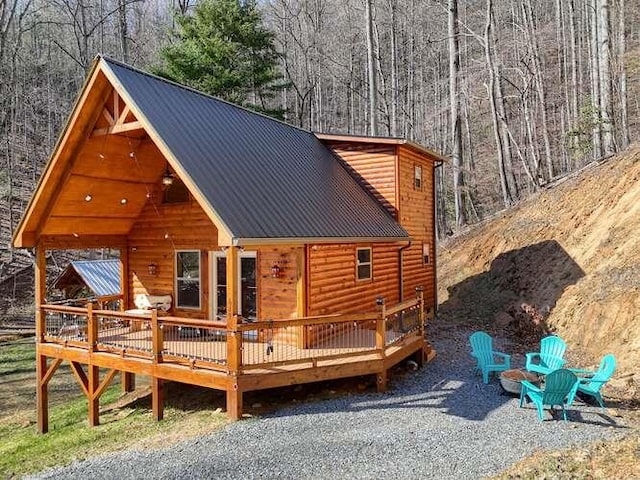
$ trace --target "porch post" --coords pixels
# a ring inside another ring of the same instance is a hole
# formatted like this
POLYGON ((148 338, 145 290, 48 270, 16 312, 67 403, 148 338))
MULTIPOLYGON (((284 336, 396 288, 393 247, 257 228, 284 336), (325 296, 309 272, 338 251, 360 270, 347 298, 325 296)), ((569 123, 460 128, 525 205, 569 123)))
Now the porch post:
MULTIPOLYGON (((153 359, 152 361, 154 365, 162 362, 163 341, 164 341, 163 331, 160 327, 157 314, 157 309, 153 308, 151 311, 152 348, 153 359)), ((164 387, 163 380, 155 376, 155 368, 152 380, 152 404, 153 418, 156 420, 163 420, 164 402, 164 387)))
POLYGON ((387 370, 385 364, 386 330, 386 310, 384 297, 378 297, 376 300, 376 304, 378 308, 379 312, 378 318, 376 322, 376 348, 379 352, 382 360, 382 367, 381 371, 377 373, 377 381, 376 383, 378 392, 384 392, 387 388, 387 370))
POLYGON ((38 432, 43 434, 48 432, 48 382, 44 380, 47 372, 47 357, 39 353, 39 346, 44 340, 46 329, 44 313, 41 306, 45 303, 46 289, 46 250, 42 245, 36 246, 35 257, 34 274, 35 280, 35 308, 36 330, 36 366, 37 382, 36 391, 37 413, 37 424, 38 432))
POLYGON ((230 246, 227 251, 226 255, 227 291, 226 304, 227 318, 227 353, 228 381, 226 393, 227 414, 230 419, 237 420, 241 418, 242 414, 242 405, 243 395, 238 383, 238 378, 240 367, 242 360, 241 341, 241 332, 237 332, 238 320, 238 306, 237 299, 239 291, 238 280, 238 248, 235 246, 230 246))
MULTIPOLYGON (((120 303, 120 311, 128 310, 129 306, 129 247, 128 244, 120 248, 120 290, 122 295, 120 303)), ((135 388, 135 375, 130 372, 121 371, 121 388, 123 392, 132 392, 135 388)))

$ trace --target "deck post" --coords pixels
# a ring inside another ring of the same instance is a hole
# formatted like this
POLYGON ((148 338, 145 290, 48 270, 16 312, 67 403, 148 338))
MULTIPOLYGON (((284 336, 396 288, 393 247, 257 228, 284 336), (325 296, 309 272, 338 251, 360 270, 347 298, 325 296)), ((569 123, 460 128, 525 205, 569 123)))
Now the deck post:
POLYGON ((120 378, 122 392, 125 393, 131 392, 135 390, 135 374, 131 372, 121 371, 121 380, 120 378))
MULTIPOLYGON (((129 309, 129 246, 125 245, 119 249, 120 257, 120 290, 122 296, 120 302, 120 312, 129 309)), ((122 371, 121 374, 121 387, 123 392, 130 392, 135 390, 135 377, 134 373, 122 371)))
POLYGON ((163 332, 161 327, 158 321, 157 309, 151 309, 151 319, 152 341, 152 346, 153 364, 162 363, 163 341, 163 332))
POLYGON ((387 371, 384 364, 386 341, 386 309, 384 297, 377 297, 376 302, 379 312, 376 322, 376 348, 378 351, 382 360, 382 369, 376 374, 376 384, 378 392, 384 392, 387 388, 387 371))
POLYGON ((419 367, 422 367, 424 364, 425 330, 425 323, 424 300, 424 288, 421 286, 417 286, 415 289, 416 293, 416 297, 418 301, 418 305, 419 335, 423 342, 423 349, 419 350, 414 356, 415 360, 419 367))
POLYGON ((36 392, 37 408, 37 423, 38 433, 43 434, 48 432, 48 383, 44 378, 47 371, 47 357, 37 353, 36 358, 37 388, 36 392))
POLYGON ((96 318, 93 312, 93 303, 90 302, 86 304, 87 310, 87 336, 88 348, 89 352, 93 352, 97 343, 98 335, 96 322, 96 318))
POLYGON ((152 381, 152 408, 153 418, 158 421, 163 420, 164 406, 164 383, 162 379, 153 376, 152 381))
POLYGON ((39 344, 43 343, 46 331, 45 316, 42 306, 45 302, 46 282, 46 250, 43 246, 37 245, 35 253, 35 264, 34 268, 35 276, 35 306, 36 328, 36 362, 37 384, 36 394, 37 408, 37 422, 38 432, 43 434, 48 432, 48 382, 45 381, 45 376, 47 372, 47 357, 38 353, 39 348, 39 344))
POLYGON ((237 420, 241 418, 242 414, 242 407, 243 395, 238 383, 238 376, 240 372, 240 367, 242 363, 242 341, 241 332, 237 332, 238 318, 238 310, 237 299, 239 287, 237 283, 238 275, 238 248, 235 246, 230 246, 227 251, 226 263, 227 279, 227 302, 226 306, 227 314, 227 352, 228 382, 226 393, 226 398, 227 414, 230 419, 237 420))
POLYGON ((87 390, 89 425, 92 427, 99 425, 99 397, 97 394, 99 386, 99 367, 94 365, 88 365, 88 386, 87 390))

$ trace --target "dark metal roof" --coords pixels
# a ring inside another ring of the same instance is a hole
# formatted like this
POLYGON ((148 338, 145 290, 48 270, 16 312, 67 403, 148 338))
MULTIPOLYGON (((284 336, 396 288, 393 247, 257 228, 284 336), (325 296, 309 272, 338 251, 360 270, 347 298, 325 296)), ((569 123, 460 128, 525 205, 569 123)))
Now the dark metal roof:
POLYGON ((113 260, 72 261, 70 265, 80 276, 89 289, 98 297, 117 295, 120 293, 120 261, 116 259, 113 260))
POLYGON ((330 149, 309 132, 140 71, 110 59, 103 59, 134 105, 130 106, 162 140, 196 187, 236 240, 248 239, 359 238, 388 240, 406 239, 410 236, 374 198, 357 183, 330 149))

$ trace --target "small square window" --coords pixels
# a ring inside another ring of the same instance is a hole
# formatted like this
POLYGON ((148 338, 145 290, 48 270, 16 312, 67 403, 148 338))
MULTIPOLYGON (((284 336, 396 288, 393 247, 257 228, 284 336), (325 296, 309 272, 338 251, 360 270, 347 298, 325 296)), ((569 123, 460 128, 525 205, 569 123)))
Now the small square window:
POLYGON ((415 165, 414 168, 414 189, 417 190, 421 190, 422 188, 422 166, 420 165, 415 165))
POLYGON ((369 246, 365 248, 357 248, 357 258, 356 271, 358 280, 368 280, 372 279, 372 250, 369 246))
POLYGON ((431 264, 430 245, 428 244, 423 244, 422 248, 423 264, 424 265, 429 265, 431 264))

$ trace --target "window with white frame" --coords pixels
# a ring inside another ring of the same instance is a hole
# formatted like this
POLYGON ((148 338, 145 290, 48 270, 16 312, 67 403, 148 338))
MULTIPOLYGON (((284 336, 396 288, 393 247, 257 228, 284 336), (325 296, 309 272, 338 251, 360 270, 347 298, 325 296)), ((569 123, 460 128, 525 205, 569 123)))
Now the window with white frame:
POLYGON ((356 276, 357 280, 372 280, 372 251, 371 247, 364 247, 362 248, 357 248, 356 251, 357 256, 356 260, 356 276))
POLYGON ((200 251, 196 250, 177 250, 175 257, 175 281, 176 303, 176 308, 196 309, 200 309, 201 301, 201 266, 200 251))
POLYGON ((420 165, 414 165, 414 189, 420 191, 422 190, 422 166, 420 165))
POLYGON ((423 265, 430 265, 431 263, 430 244, 426 243, 422 246, 423 265))

